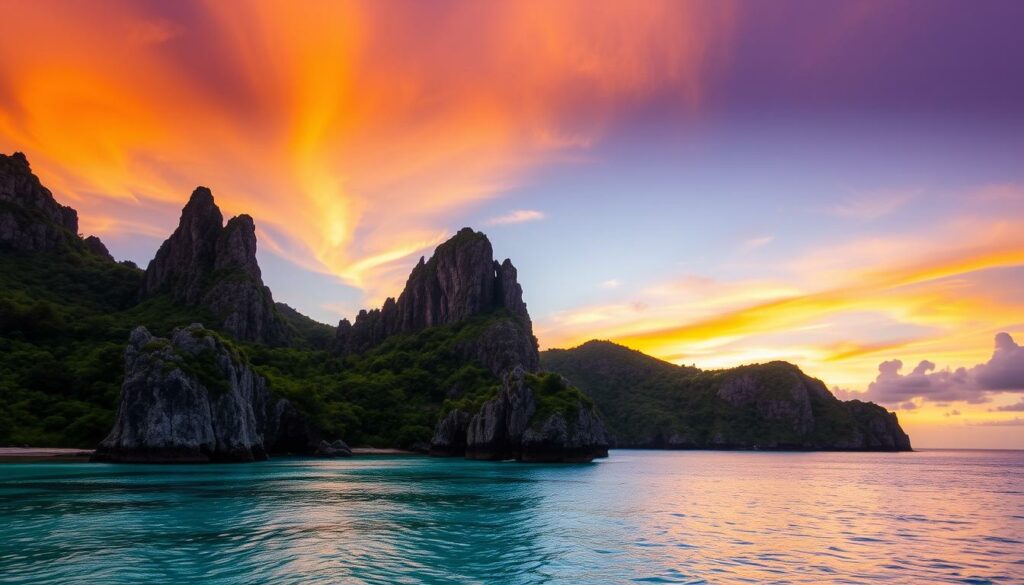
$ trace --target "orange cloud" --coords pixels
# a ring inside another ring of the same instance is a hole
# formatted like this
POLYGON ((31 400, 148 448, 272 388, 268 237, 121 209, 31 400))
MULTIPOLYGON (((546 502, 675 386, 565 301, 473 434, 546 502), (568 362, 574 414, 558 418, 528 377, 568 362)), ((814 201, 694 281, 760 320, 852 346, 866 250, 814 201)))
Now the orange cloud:
MULTIPOLYGON (((990 271, 1024 267, 1024 226, 1010 224, 982 229, 980 220, 976 230, 959 232, 959 241, 933 241, 929 253, 909 254, 905 236, 892 238, 889 261, 872 268, 855 268, 862 260, 855 246, 841 245, 812 255, 832 258, 834 272, 843 278, 825 279, 832 286, 816 289, 797 280, 788 285, 766 281, 719 282, 695 278, 653 287, 639 293, 634 301, 577 308, 541 319, 536 329, 546 347, 571 346, 592 338, 606 338, 678 363, 695 363, 704 367, 722 367, 773 359, 793 360, 830 383, 862 388, 873 378, 880 358, 933 359, 950 366, 978 363, 989 350, 992 336, 1003 327, 1024 323, 1024 301, 988 288, 981 279, 990 271), (880 324, 892 331, 882 336, 874 328, 880 324)), ((793 263, 800 267, 813 260, 799 259, 793 263)))
POLYGON ((455 3, 412 5, 400 11, 385 3, 254 2, 242 10, 228 2, 149 4, 129 2, 84 3, 43 1, 8 5, 0 45, 0 148, 26 150, 37 172, 64 199, 79 207, 86 230, 168 229, 167 202, 182 203, 196 183, 210 186, 228 212, 248 212, 276 236, 271 248, 299 264, 336 275, 367 291, 372 300, 396 290, 401 278, 392 265, 424 250, 450 229, 444 219, 512 186, 537 166, 595 143, 622 110, 655 92, 674 91, 685 108, 699 103, 702 59, 712 27, 720 33, 729 16, 724 6, 707 9, 677 2, 455 3), (132 214, 131 222, 91 215, 104 198, 120 201, 116 214, 132 214))

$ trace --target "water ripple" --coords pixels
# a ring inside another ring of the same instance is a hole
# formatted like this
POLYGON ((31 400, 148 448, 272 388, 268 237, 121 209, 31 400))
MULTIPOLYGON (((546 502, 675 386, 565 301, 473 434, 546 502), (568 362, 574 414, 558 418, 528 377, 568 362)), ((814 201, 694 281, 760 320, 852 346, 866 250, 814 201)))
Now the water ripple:
POLYGON ((206 466, 126 466, 55 463, 0 465, 0 583, 136 583, 140 582, 269 583, 981 583, 1024 582, 1024 454, 1017 452, 925 452, 906 454, 644 452, 616 451, 609 460, 583 466, 497 464, 444 459, 384 457, 334 461, 283 459, 252 465, 206 466))

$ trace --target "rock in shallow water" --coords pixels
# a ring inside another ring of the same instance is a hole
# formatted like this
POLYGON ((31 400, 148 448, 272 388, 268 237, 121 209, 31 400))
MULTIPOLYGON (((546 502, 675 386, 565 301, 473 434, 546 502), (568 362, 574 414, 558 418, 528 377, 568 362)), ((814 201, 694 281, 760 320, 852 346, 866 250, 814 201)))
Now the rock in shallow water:
POLYGON ((608 442, 604 427, 593 406, 558 376, 558 386, 565 391, 554 408, 540 395, 542 389, 530 387, 551 374, 531 375, 519 366, 505 374, 499 395, 486 402, 475 415, 457 410, 448 413, 437 425, 429 453, 439 456, 464 456, 469 459, 488 460, 514 460, 536 462, 585 462, 607 455, 608 442))
POLYGON ((170 339, 153 337, 145 327, 138 327, 132 332, 125 356, 125 377, 114 427, 95 452, 94 461, 159 463, 263 460, 273 451, 310 452, 318 437, 306 418, 286 400, 273 397, 268 389, 266 380, 254 372, 235 349, 198 324, 174 330, 170 339))

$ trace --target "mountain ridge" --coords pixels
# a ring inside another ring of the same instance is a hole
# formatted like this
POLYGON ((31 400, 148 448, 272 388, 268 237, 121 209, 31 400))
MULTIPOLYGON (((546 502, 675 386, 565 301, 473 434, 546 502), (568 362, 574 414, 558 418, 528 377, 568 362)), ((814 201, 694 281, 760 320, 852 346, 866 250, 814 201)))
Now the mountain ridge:
MULTIPOLYGON (((168 433, 147 428, 146 408, 168 408, 181 402, 175 392, 191 392, 214 405, 218 399, 209 393, 232 368, 196 370, 169 354, 157 368, 140 356, 139 343, 125 345, 140 325, 158 335, 180 340, 179 329, 204 323, 233 339, 227 354, 243 356, 249 381, 239 387, 265 389, 267 398, 252 403, 243 389, 217 427, 252 428, 247 409, 271 400, 294 406, 300 424, 288 445, 308 453, 318 438, 415 449, 442 456, 533 461, 586 461, 606 455, 610 443, 605 423, 632 409, 628 401, 609 405, 594 377, 622 375, 610 363, 633 362, 626 372, 645 381, 692 376, 722 391, 710 412, 695 410, 686 416, 756 413, 760 409, 813 418, 824 397, 798 370, 782 372, 806 397, 797 405, 760 400, 761 373, 752 382, 705 379, 713 374, 666 364, 624 348, 615 349, 617 357, 568 375, 543 363, 516 269, 509 258, 499 263, 485 234, 464 227, 414 266, 401 293, 377 309, 361 311, 353 323, 343 319, 336 328, 321 324, 274 300, 257 263, 255 222, 246 214, 225 221, 208 187, 196 187, 182 211, 178 225, 143 271, 129 263, 114 263, 102 241, 77 235, 77 211, 60 205, 32 173, 23 154, 0 159, 0 279, 0 350, 0 364, 11 373, 0 379, 0 442, 33 437, 44 443, 84 445, 108 435, 118 397, 134 397, 122 403, 117 423, 129 436, 154 437, 143 460, 184 451, 164 449, 168 433), (163 398, 145 407, 147 383, 163 398)), ((874 405, 847 407, 843 425, 858 417, 888 432, 874 405)), ((126 460, 139 445, 114 439, 103 444, 107 458, 126 460)), ((240 458, 260 458, 275 446, 247 434, 240 458)), ((685 446, 707 445, 707 433, 686 436, 675 433, 654 441, 685 446)), ((746 446, 726 433, 708 443, 730 449, 746 446)), ((674 409, 670 403, 643 422, 653 428, 674 409)), ((786 446, 794 443, 788 434, 782 442, 759 436, 757 446, 786 446)), ((214 458, 237 456, 214 445, 200 449, 214 458)), ((176 436, 177 445, 206 445, 201 439, 176 436)), ((769 416, 762 426, 776 433, 778 421, 769 416)), ((675 430, 704 431, 693 425, 675 430)))
POLYGON ((777 361, 711 371, 676 365, 608 341, 593 340, 571 349, 550 349, 541 353, 544 368, 568 377, 593 398, 608 424, 613 443, 617 447, 698 449, 867 450, 896 451, 912 450, 909 438, 900 428, 896 415, 873 403, 837 400, 821 381, 808 376, 792 363, 777 361))

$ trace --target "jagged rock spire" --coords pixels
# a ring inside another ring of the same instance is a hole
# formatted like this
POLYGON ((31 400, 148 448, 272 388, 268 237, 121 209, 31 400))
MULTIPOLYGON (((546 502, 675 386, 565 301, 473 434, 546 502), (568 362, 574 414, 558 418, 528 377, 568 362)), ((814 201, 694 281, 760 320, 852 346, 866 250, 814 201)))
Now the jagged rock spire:
POLYGON ((205 187, 197 187, 182 211, 178 226, 172 234, 160 247, 147 269, 141 291, 141 297, 146 298, 169 292, 176 300, 190 304, 197 304, 205 291, 207 277, 213 272, 216 255, 217 242, 223 229, 223 217, 213 198, 211 191, 205 187))
POLYGON ((495 351, 481 353, 497 359, 487 365, 497 373, 517 364, 531 371, 540 366, 531 322, 517 277, 517 271, 508 258, 502 264, 495 261, 491 244, 486 236, 467 227, 460 230, 455 236, 438 246, 429 260, 422 258, 412 271, 404 289, 397 300, 389 297, 381 309, 360 312, 354 324, 342 319, 337 330, 337 344, 342 353, 361 352, 378 344, 390 335, 417 331, 427 327, 457 323, 476 316, 505 309, 516 323, 498 327, 493 335, 485 334, 482 341, 496 343, 495 351))
POLYGON ((205 308, 222 320, 222 329, 241 340, 278 344, 287 341, 287 330, 275 309, 271 292, 263 283, 256 257, 257 244, 254 221, 249 215, 240 215, 223 224, 223 216, 208 187, 197 187, 182 211, 178 227, 162 245, 147 268, 140 295, 143 299, 165 294, 171 295, 176 301, 205 308))

